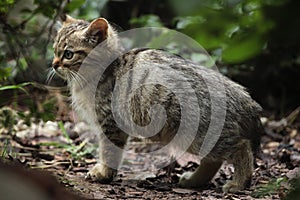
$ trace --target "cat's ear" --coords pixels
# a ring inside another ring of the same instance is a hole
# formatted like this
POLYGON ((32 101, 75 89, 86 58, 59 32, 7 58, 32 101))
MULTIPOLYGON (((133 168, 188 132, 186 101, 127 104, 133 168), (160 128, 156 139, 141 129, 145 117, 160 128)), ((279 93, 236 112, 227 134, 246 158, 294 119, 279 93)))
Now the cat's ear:
POLYGON ((73 18, 70 16, 66 14, 62 14, 61 13, 60 18, 63 23, 63 25, 69 24, 73 23, 77 21, 77 19, 73 18))
POLYGON ((103 40, 107 38, 108 33, 108 29, 109 25, 106 19, 102 18, 98 18, 91 22, 87 30, 86 34, 89 36, 95 36, 99 37, 103 40))

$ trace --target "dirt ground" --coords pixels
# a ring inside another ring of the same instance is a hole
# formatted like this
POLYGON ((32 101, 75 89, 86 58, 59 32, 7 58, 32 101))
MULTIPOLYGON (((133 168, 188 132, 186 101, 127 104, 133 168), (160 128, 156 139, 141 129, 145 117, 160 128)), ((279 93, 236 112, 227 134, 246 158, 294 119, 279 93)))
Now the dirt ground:
POLYGON ((170 158, 166 155, 159 155, 154 158, 145 158, 133 157, 133 153, 159 148, 159 144, 151 144, 134 140, 129 142, 122 166, 115 181, 109 184, 103 184, 86 180, 85 176, 88 171, 96 162, 96 148, 91 141, 84 140, 90 133, 83 123, 75 124, 71 121, 63 122, 52 121, 27 124, 21 120, 9 128, 2 127, 0 137, 0 152, 5 163, 17 162, 24 166, 33 170, 38 169, 49 172, 54 175, 59 183, 79 199, 206 199, 231 199, 235 200, 242 199, 283 199, 291 188, 289 181, 299 175, 300 157, 300 122, 299 115, 300 107, 284 118, 275 120, 271 116, 262 119, 265 125, 265 134, 262 139, 261 152, 256 160, 254 175, 251 187, 237 194, 224 194, 221 189, 223 184, 231 178, 234 168, 225 162, 211 183, 201 190, 193 190, 178 188, 179 177, 183 172, 194 170, 197 166, 198 160, 193 156, 186 154, 169 166, 160 169, 152 170, 156 163, 162 163, 170 158))

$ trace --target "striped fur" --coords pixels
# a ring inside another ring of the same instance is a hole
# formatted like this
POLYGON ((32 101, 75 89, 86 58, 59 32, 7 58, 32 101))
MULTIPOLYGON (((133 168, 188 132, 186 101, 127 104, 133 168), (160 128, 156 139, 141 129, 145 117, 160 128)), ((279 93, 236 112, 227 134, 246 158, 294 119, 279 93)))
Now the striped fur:
MULTIPOLYGON (((149 138, 167 145, 175 135, 179 127, 182 115, 180 102, 174 93, 168 88, 158 84, 144 85, 151 77, 152 70, 135 73, 141 66, 153 66, 153 72, 159 68, 161 73, 167 75, 173 71, 179 74, 184 74, 180 79, 179 75, 176 81, 169 80, 171 88, 180 88, 181 81, 187 81, 191 86, 192 92, 188 89, 182 91, 189 95, 195 92, 201 112, 199 126, 195 139, 189 134, 185 135, 183 141, 193 139, 187 151, 198 155, 211 119, 211 97, 208 88, 203 76, 212 83, 216 80, 223 80, 226 96, 226 106, 227 106, 225 123, 219 139, 210 153, 203 158, 200 167, 193 173, 184 173, 179 184, 183 187, 201 187, 211 180, 225 159, 234 165, 235 169, 233 180, 224 185, 223 190, 227 192, 236 192, 248 186, 251 180, 254 159, 253 154, 258 149, 262 129, 259 117, 262 108, 253 100, 243 87, 214 71, 197 65, 180 57, 161 50, 149 49, 134 49, 117 58, 105 71, 98 84, 96 94, 95 114, 93 109, 93 103, 90 97, 82 87, 85 81, 78 73, 80 66, 86 57, 101 41, 97 35, 90 36, 85 33, 92 24, 82 20, 71 20, 72 22, 65 24, 59 31, 54 44, 55 59, 52 64, 57 73, 68 81, 70 88, 74 107, 78 115, 89 123, 94 131, 98 131, 101 136, 99 146, 99 163, 88 173, 87 177, 102 182, 111 182, 115 176, 122 159, 122 149, 126 144, 128 135, 119 128, 115 120, 111 105, 113 101, 112 96, 117 81, 128 75, 126 87, 117 97, 124 102, 130 98, 130 109, 134 123, 140 126, 145 126, 151 122, 150 110, 153 105, 158 104, 164 107, 167 117, 166 121, 159 133, 149 138), (135 82, 139 82, 143 86, 136 90, 133 96, 128 96, 135 82), (69 48, 74 53, 73 58, 69 60, 64 58, 64 54, 69 48), (115 148, 114 145, 120 148, 115 148)), ((115 33, 108 23, 108 33, 105 39, 109 40, 115 33)), ((210 86, 214 91, 218 91, 218 87, 212 84, 210 86)), ((181 148, 181 142, 175 144, 176 148, 181 148)), ((193 115, 187 117, 189 121, 193 121, 193 115)), ((122 111, 122 104, 116 109, 122 111)), ((183 103, 190 105, 188 101, 183 103)), ((121 115, 124 113, 116 113, 121 115)))

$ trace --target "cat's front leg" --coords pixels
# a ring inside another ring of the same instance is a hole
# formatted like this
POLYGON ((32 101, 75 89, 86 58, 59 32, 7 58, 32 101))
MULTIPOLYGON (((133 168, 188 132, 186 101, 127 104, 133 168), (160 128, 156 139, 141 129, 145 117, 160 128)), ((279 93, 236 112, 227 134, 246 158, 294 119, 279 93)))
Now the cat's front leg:
POLYGON ((101 134, 101 135, 99 143, 99 158, 98 162, 87 174, 86 178, 103 183, 108 183, 112 181, 116 176, 117 175, 117 171, 122 161, 123 155, 123 149, 126 143, 127 139, 127 134, 126 134, 122 132, 113 132, 115 133, 111 133, 101 134))
POLYGON ((117 173, 117 170, 109 167, 101 163, 97 163, 87 174, 86 179, 90 179, 93 181, 97 181, 101 183, 109 183, 113 180, 117 173))

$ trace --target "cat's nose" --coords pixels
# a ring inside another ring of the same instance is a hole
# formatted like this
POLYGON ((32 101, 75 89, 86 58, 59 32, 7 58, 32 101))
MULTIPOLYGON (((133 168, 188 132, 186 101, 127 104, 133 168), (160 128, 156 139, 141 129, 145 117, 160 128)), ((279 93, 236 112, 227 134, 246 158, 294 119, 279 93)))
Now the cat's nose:
POLYGON ((61 60, 57 57, 56 57, 53 59, 52 66, 55 70, 59 67, 60 61, 61 60))

